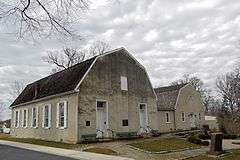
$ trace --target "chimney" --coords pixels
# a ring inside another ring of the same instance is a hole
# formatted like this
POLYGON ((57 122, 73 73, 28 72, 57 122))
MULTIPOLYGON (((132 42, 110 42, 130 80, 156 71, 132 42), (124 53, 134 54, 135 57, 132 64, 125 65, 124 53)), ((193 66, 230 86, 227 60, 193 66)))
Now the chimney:
POLYGON ((34 99, 36 99, 38 94, 38 85, 37 83, 34 87, 34 99))

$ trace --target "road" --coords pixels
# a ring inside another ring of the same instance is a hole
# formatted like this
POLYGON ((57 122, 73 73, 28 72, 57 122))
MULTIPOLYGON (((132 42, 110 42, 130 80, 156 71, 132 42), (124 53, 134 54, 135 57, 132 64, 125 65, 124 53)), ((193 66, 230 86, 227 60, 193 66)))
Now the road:
POLYGON ((18 148, 4 145, 0 145, 0 160, 76 160, 74 159, 68 158, 60 156, 53 155, 39 152, 23 149, 18 148))

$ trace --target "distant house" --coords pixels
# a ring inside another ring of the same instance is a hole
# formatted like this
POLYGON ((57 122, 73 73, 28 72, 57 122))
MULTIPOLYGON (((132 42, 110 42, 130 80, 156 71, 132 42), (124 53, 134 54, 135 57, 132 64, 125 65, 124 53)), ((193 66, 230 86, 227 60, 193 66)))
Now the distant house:
POLYGON ((219 124, 217 120, 217 117, 213 116, 205 116, 205 120, 204 124, 209 126, 209 129, 218 131, 219 129, 219 124))
POLYGON ((189 130, 195 128, 200 128, 204 121, 204 108, 200 95, 200 93, 195 90, 190 84, 185 84, 181 85, 177 85, 157 88, 155 88, 155 92, 157 96, 158 121, 158 130, 161 132, 168 132, 178 130, 189 130))
POLYGON ((11 121, 9 118, 8 120, 2 121, 0 123, 0 127, 3 133, 10 133, 11 121))
POLYGON ((92 58, 49 76, 27 85, 23 91, 11 105, 12 111, 12 118, 13 122, 11 128, 11 135, 15 137, 28 138, 35 138, 53 141, 60 141, 72 143, 76 143, 89 138, 107 138, 120 137, 124 135, 128 135, 132 136, 146 132, 151 129, 157 129, 156 113, 157 115, 156 98, 155 93, 145 69, 126 49, 120 48, 92 58))

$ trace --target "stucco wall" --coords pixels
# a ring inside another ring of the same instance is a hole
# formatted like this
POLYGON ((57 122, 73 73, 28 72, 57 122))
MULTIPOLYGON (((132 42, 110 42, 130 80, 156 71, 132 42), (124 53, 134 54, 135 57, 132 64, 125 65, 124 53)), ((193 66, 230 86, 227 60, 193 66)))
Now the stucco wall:
POLYGON ((139 123, 139 103, 147 103, 147 108, 150 128, 157 129, 156 118, 156 112, 157 112, 155 96, 148 78, 145 71, 132 59, 124 53, 117 52, 103 57, 99 58, 93 67, 80 86, 79 101, 79 117, 78 121, 79 131, 79 140, 81 140, 81 135, 88 134, 92 134, 96 133, 96 100, 106 100, 108 103, 108 122, 109 128, 116 132, 125 132, 138 131, 140 126, 139 123), (128 80, 128 91, 122 91, 120 85, 121 85, 120 76, 126 76, 128 80), (122 126, 122 119, 128 119, 129 126, 122 126), (86 121, 90 121, 91 125, 86 127, 86 121))
POLYGON ((175 127, 174 126, 174 111, 158 111, 158 117, 159 131, 162 133, 167 132, 174 131, 175 127), (170 122, 166 122, 166 112, 168 112, 170 116, 170 122))
POLYGON ((191 85, 187 85, 181 89, 179 93, 178 101, 177 102, 175 114, 176 124, 176 129, 179 130, 187 130, 191 129, 190 118, 189 114, 193 113, 193 114, 197 115, 196 117, 197 127, 201 127, 203 125, 204 121, 204 108, 200 95, 200 93, 195 90, 191 85), (182 121, 182 115, 183 111, 185 114, 185 122, 182 121), (199 116, 199 112, 200 114, 200 119, 199 116))
POLYGON ((18 110, 22 111, 24 109, 28 109, 28 123, 27 128, 23 128, 21 125, 22 121, 22 113, 20 113, 20 124, 18 128, 14 128, 14 121, 12 123, 11 131, 11 135, 14 137, 23 138, 31 138, 42 139, 52 141, 61 141, 71 143, 76 143, 77 141, 77 95, 76 93, 74 94, 68 95, 50 99, 26 105, 12 109, 12 119, 13 121, 14 119, 14 110, 18 110), (62 129, 56 128, 56 118, 57 114, 56 113, 57 103, 61 101, 62 100, 66 100, 68 103, 68 122, 67 127, 66 129, 62 129), (47 104, 51 104, 51 127, 48 129, 43 128, 42 125, 42 108, 47 104), (38 107, 38 127, 36 128, 31 127, 32 111, 32 107, 38 107))

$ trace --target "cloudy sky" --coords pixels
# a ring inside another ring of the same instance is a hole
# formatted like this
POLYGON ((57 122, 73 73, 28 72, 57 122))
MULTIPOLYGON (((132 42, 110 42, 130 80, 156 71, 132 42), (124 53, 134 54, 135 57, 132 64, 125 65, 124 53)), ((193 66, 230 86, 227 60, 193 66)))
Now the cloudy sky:
MULTIPOLYGON (((139 0, 135 1, 129 0, 121 0, 113 2, 101 0, 97 0, 92 4, 89 12, 85 15, 81 15, 82 19, 76 26, 76 30, 83 35, 87 35, 84 43, 77 43, 69 42, 77 47, 96 40, 104 40, 114 48, 123 46, 133 54, 146 68, 154 86, 167 85, 172 81, 178 79, 184 74, 192 74, 198 76, 204 81, 206 86, 215 90, 215 80, 217 76, 228 71, 233 67, 236 60, 240 55, 240 9, 240 0, 172 0, 168 1, 164 0, 139 0)), ((41 57, 46 55, 46 51, 61 48, 69 44, 58 39, 44 39, 35 43, 24 40, 18 40, 5 29, 0 30, 0 103, 8 103, 11 98, 10 93, 10 87, 14 80, 23 80, 27 83, 36 80, 49 74, 52 67, 42 61, 41 57)))

